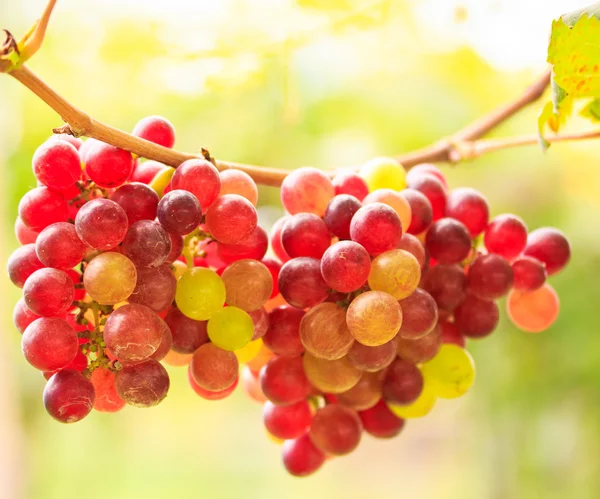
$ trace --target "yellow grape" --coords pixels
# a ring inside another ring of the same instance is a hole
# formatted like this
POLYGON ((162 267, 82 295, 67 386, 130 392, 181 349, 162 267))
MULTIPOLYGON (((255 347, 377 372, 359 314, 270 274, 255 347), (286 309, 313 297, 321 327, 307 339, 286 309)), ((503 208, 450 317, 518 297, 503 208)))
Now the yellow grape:
POLYGON ((508 296, 507 303, 507 311, 510 319, 516 326, 524 331, 532 333, 537 333, 545 330, 551 326, 558 316, 560 305, 558 296, 556 292, 550 285, 546 283, 537 290, 528 292, 527 291, 511 290, 508 296))
POLYGON ((267 267, 262 263, 256 260, 248 259, 243 259, 230 264, 221 275, 223 281, 226 289, 226 300, 228 305, 240 308, 248 312, 257 310, 263 306, 269 299, 273 289, 273 278, 267 267))
POLYGON ((347 354, 354 342, 354 338, 350 332, 346 323, 346 311, 334 303, 326 302, 317 305, 304 315, 301 320, 299 334, 303 345, 306 350, 316 356, 324 359, 331 360, 340 358, 347 354))
POLYGON ((438 397, 451 399, 459 397, 465 394, 473 384, 475 379, 475 367, 474 362, 470 354, 462 348, 454 344, 443 344, 438 353, 433 359, 423 364, 421 368, 426 384, 430 385, 431 389, 438 397))
POLYGON ((397 300, 387 293, 380 291, 368 291, 357 296, 350 304, 347 310, 346 319, 349 330, 356 340, 366 346, 378 346, 388 342, 395 337, 402 324, 402 310, 397 300))
POLYGON ((257 339, 248 343, 243 347, 234 351, 234 352, 237 357, 240 364, 244 364, 256 358, 260 351, 263 343, 261 338, 257 339))
POLYGON ((303 364, 306 376, 313 386, 319 390, 329 393, 340 393, 348 391, 359 382, 362 372, 351 363, 346 356, 340 359, 330 360, 320 359, 307 352, 303 356, 303 364))
POLYGON ((418 286, 421 278, 421 268, 417 259, 410 253, 404 250, 396 249, 381 254, 372 261, 370 274, 368 280, 369 287, 373 290, 386 292, 392 296, 397 300, 401 300, 406 298, 412 294, 418 286))
POLYGON ((418 398, 410 404, 406 405, 400 405, 388 404, 389 409, 398 417, 404 419, 420 418, 430 413, 436 402, 436 396, 426 379, 422 392, 418 398))
POLYGON ((189 318, 196 320, 208 320, 218 311, 223 307, 226 297, 226 291, 225 286, 221 278, 212 270, 206 268, 198 267, 186 271, 178 280, 175 300, 180 311, 189 318))
POLYGON ((392 158, 382 157, 371 159, 360 168, 359 174, 367 183, 370 193, 378 189, 387 188, 398 191, 405 189, 407 187, 406 174, 404 167, 392 158))
POLYGON ((103 305, 113 305, 126 300, 131 295, 135 288, 137 279, 137 272, 135 266, 131 260, 122 254, 114 252, 106 252, 94 257, 87 266, 84 272, 83 279, 84 287, 92 299, 103 305))
POLYGON ((243 310, 239 308, 230 306, 223 308, 214 314, 208 321, 207 328, 208 335, 212 343, 224 350, 230 351, 234 351, 244 347, 250 342, 254 332, 254 324, 250 316, 243 310))

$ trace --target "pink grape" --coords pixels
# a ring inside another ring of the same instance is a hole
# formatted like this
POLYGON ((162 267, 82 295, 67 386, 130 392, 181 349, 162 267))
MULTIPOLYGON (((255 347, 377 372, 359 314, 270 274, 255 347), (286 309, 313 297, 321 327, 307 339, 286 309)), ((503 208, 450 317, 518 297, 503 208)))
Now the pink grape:
POLYGON ((429 228, 433 220, 433 211, 432 206, 429 200, 424 194, 417 190, 413 189, 405 189, 399 193, 399 194, 407 200, 411 209, 411 221, 409 226, 404 228, 406 233, 413 234, 420 234, 429 228))
POLYGON ((263 337, 263 342, 275 355, 292 357, 300 355, 304 352, 304 347, 300 338, 300 324, 304 315, 304 311, 288 305, 282 305, 272 310, 268 315, 268 320, 269 324, 267 332, 263 337))
POLYGON ((278 406, 269 401, 266 401, 263 408, 263 419, 265 426, 270 433, 277 438, 284 439, 291 439, 299 437, 307 431, 310 425, 312 417, 310 407, 307 401, 303 400, 294 404, 286 406, 278 406))
POLYGON ((27 307, 23 298, 20 298, 15 305, 13 312, 13 322, 18 331, 22 334, 25 330, 32 322, 41 317, 33 312, 27 307))
POLYGON ((278 285, 283 298, 291 305, 298 308, 304 308, 311 307, 323 301, 327 298, 329 291, 329 287, 322 277, 319 260, 307 257, 299 257, 291 260, 284 264, 281 269, 278 280, 278 285))
POLYGON ((74 225, 66 222, 58 222, 47 227, 40 232, 36 242, 36 252, 41 262, 46 266, 65 270, 73 268, 83 260, 87 248, 79 238, 74 225))
POLYGON ((123 241, 127 232, 128 226, 127 215, 121 206, 115 202, 108 199, 100 198, 87 202, 79 211, 75 219, 75 226, 78 236, 84 243, 93 248, 99 250, 107 250, 113 248, 123 241))
POLYGON ((491 220, 485 232, 484 239, 485 246, 489 253, 499 254, 509 261, 513 260, 516 257, 524 250, 527 243, 527 228, 523 220, 515 215, 508 214, 504 214, 498 216, 491 220))
POLYGON ((310 428, 309 435, 315 446, 327 454, 340 455, 348 454, 355 450, 360 441, 362 432, 362 423, 356 411, 338 404, 331 404, 320 409, 315 413, 310 428))
POLYGON ((154 220, 156 217, 159 198, 156 192, 145 184, 138 182, 133 182, 120 186, 109 198, 118 204, 122 207, 126 214, 129 226, 140 220, 154 220))
POLYGON ((278 405, 290 405, 302 401, 311 393, 312 389, 304 371, 303 362, 301 357, 274 357, 260 370, 260 382, 263 393, 270 401, 278 405))
POLYGON ((547 227, 534 230, 528 235, 526 248, 523 252, 525 256, 529 256, 535 258, 545 264, 547 273, 550 276, 559 272, 566 266, 570 259, 570 245, 567 239, 563 233, 557 229, 547 227))
POLYGON ((331 237, 329 229, 323 220, 314 214, 306 213, 301 213, 292 216, 285 224, 281 233, 281 239, 283 247, 287 254, 292 258, 304 256, 320 259, 331 243, 331 237))
POLYGON ((323 464, 326 458, 324 453, 317 448, 307 434, 305 434, 295 439, 285 441, 282 448, 282 457, 283 463, 287 471, 293 476, 302 477, 310 475, 318 470, 323 464))
POLYGON ((331 233, 342 240, 350 239, 350 226, 353 216, 363 205, 353 196, 345 194, 336 195, 328 204, 324 217, 324 222, 331 233))
POLYGON ((165 263, 171 251, 171 241, 168 234, 161 225, 156 222, 147 220, 140 220, 132 225, 127 232, 121 246, 122 253, 132 261, 137 267, 150 267, 155 268, 165 263))
POLYGON ((10 256, 7 263, 7 268, 10 279, 15 286, 22 288, 31 274, 40 269, 44 268, 44 264, 39 259, 36 252, 35 244, 27 244, 15 250, 10 256))
POLYGON ((408 187, 416 190, 425 195, 431 203, 433 219, 435 221, 445 216, 447 192, 442 182, 435 176, 428 174, 415 174, 411 175, 409 171, 407 178, 408 187))
POLYGON ((284 263, 291 259, 283 247, 281 239, 281 234, 285 224, 291 217, 289 216, 284 216, 276 221, 273 225, 271 229, 269 237, 271 245, 273 251, 277 257, 283 263, 284 263))
POLYGON ((268 235, 262 227, 257 226, 250 236, 243 241, 233 244, 225 244, 217 241, 216 248, 217 256, 225 263, 229 264, 242 259, 251 259, 260 260, 264 258, 268 248, 268 235))
POLYGON ((44 388, 43 399, 44 406, 49 414, 56 420, 63 423, 73 423, 79 421, 88 415, 91 411, 94 405, 95 399, 95 391, 91 382, 80 373, 74 370, 64 370, 57 373, 51 377, 44 388))
POLYGON ((376 346, 366 346, 358 342, 354 342, 347 355, 350 362, 356 367, 362 371, 375 372, 383 369, 390 365, 397 355, 397 349, 395 341, 392 339, 386 343, 376 346))
POLYGON ((133 292, 128 299, 129 302, 145 305, 157 312, 167 309, 172 303, 175 297, 176 287, 177 281, 167 264, 154 268, 137 268, 137 277, 136 286, 133 292))
POLYGON ((371 268, 371 261, 369 255, 362 245, 351 241, 340 241, 328 248, 321 261, 321 273, 326 283, 332 288, 343 293, 347 293, 355 291, 362 287, 367 281, 371 268))
POLYGON ((468 283, 469 291, 478 297, 485 300, 496 300, 507 294, 512 287, 513 283, 513 271, 510 265, 502 256, 495 254, 489 254, 487 255, 479 255, 476 259, 470 266, 468 272, 468 283))
POLYGON ((220 191, 220 195, 229 194, 237 194, 249 200, 252 205, 256 207, 258 200, 258 190, 255 182, 248 174, 242 171, 234 169, 229 169, 220 172, 221 187, 220 191))
POLYGON ((206 226, 211 235, 218 241, 227 244, 236 244, 248 239, 256 229, 258 221, 256 210, 248 200, 236 194, 227 194, 217 198, 206 213, 206 226))
POLYGON ((424 384, 423 377, 420 371, 414 364, 402 359, 396 359, 389 367, 387 371, 382 385, 384 398, 387 401, 395 404, 404 405, 409 404, 415 401, 421 393, 424 384))
POLYGON ((131 365, 124 365, 122 369, 116 373, 115 387, 118 394, 127 404, 138 407, 150 407, 158 405, 167 395, 170 385, 170 380, 167 371, 160 363, 152 359, 143 362, 131 365))
POLYGON ((431 257, 443 264, 448 264, 459 263, 467 257, 471 249, 471 239, 467 228, 460 222, 456 220, 448 218, 442 218, 432 224, 427 233, 426 240, 426 247, 431 257))
POLYGON ((175 142, 175 131, 173 126, 166 118, 159 116, 149 116, 140 120, 135 126, 132 133, 133 135, 168 148, 172 148, 175 142))
POLYGON ((496 328, 499 320, 499 314, 498 307, 495 302, 483 300, 470 293, 461 305, 454 311, 455 322, 464 336, 471 338, 482 338, 487 336, 493 332, 496 328))
POLYGON ((50 189, 46 187, 37 187, 26 193, 20 201, 18 209, 19 217, 28 228, 36 231, 40 231, 47 226, 57 222, 63 222, 67 221, 69 208, 67 202, 59 192, 50 189))
POLYGON ((356 212, 351 221, 350 230, 351 239, 364 247, 370 255, 376 256, 386 251, 396 248, 400 241, 402 234, 402 228, 400 218, 394 210, 385 204, 379 203, 372 203, 361 208, 356 212))
POLYGON ((436 303, 432 296, 423 289, 417 288, 411 295, 404 299, 399 301, 403 314, 403 318, 402 325, 399 331, 399 336, 408 339, 416 339, 427 335, 433 330, 438 321, 438 308, 436 303))
POLYGON ((546 330, 554 323, 558 316, 560 305, 559 299, 555 290, 547 283, 535 291, 527 292, 516 290, 512 290, 507 299, 507 309, 510 320, 519 328, 527 332, 536 333, 546 330))
POLYGON ((489 206, 487 201, 483 195, 478 191, 471 188, 464 187, 452 190, 447 199, 446 212, 446 216, 457 220, 463 223, 469 231, 472 238, 478 235, 485 231, 489 220, 489 206))
POLYGON ((336 175, 332 181, 335 191, 335 195, 346 194, 353 196, 361 202, 369 193, 369 189, 364 179, 357 174, 349 172, 345 172, 336 175))
POLYGON ((18 216, 15 221, 14 231, 17 239, 21 245, 31 244, 36 242, 39 232, 29 228, 24 223, 18 216))
POLYGON ((129 179, 133 172, 134 168, 134 162, 131 153, 108 144, 99 141, 92 144, 87 151, 85 157, 85 171, 91 180, 95 182, 98 186, 105 188, 114 188, 123 184, 129 179))
POLYGON ((36 271, 28 277, 23 288, 23 297, 28 308, 33 312, 41 316, 48 317, 58 317, 64 315, 72 304, 74 296, 74 286, 73 282, 67 273, 61 270, 49 268, 44 268, 36 271))
POLYGON ((467 294, 467 278, 462 268, 457 265, 436 265, 427 272, 422 282, 422 286, 435 300, 439 308, 448 311, 452 311, 463 302, 467 294))
POLYGON ((513 288, 523 291, 533 291, 539 288, 545 283, 547 276, 545 265, 538 260, 528 256, 524 256, 516 258, 512 263, 512 268, 514 277, 513 288))
POLYGON ((173 190, 165 194, 158 204, 157 214, 160 223, 167 232, 178 234, 182 236, 188 234, 197 228, 202 218, 202 209, 200 204, 196 197, 190 192, 183 190, 173 190))
POLYGON ((322 172, 314 168, 304 167, 295 170, 286 176, 281 186, 280 194, 282 203, 287 212, 293 215, 303 212, 315 214, 320 217, 324 215, 329 201, 335 196, 335 191, 330 179, 322 172))
POLYGON ((398 435, 404 427, 405 421, 392 413, 385 402, 381 400, 373 407, 369 409, 358 412, 365 431, 374 437, 385 439, 392 438, 398 435))
POLYGON ((33 170, 35 176, 42 184, 54 189, 64 189, 74 184, 79 178, 81 174, 81 166, 79 154, 74 146, 66 141, 62 140, 47 141, 38 147, 34 154, 32 162, 33 170))
POLYGON ((206 160, 202 159, 191 159, 184 162, 176 169, 171 181, 172 189, 181 189, 189 191, 196 196, 204 212, 209 208, 219 195, 221 184, 219 173, 213 164, 206 160))
POLYGON ((94 409, 100 412, 115 413, 125 407, 126 403, 118 394, 115 385, 116 377, 114 372, 106 368, 98 367, 92 372, 90 380, 94 388, 95 394, 94 409))
POLYGON ((54 371, 65 367, 73 361, 78 351, 79 345, 77 334, 73 328, 64 319, 43 317, 32 322, 25 330, 22 337, 21 345, 22 351, 27 361, 34 367, 42 371, 54 371))

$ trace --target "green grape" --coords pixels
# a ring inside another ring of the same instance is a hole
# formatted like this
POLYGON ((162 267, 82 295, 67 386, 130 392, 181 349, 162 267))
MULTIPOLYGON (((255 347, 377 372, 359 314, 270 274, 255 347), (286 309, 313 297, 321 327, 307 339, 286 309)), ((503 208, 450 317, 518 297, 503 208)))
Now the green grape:
POLYGON ((397 191, 401 191, 407 187, 405 168, 393 158, 379 157, 371 160, 364 164, 360 169, 359 174, 367 183, 370 192, 380 189, 387 188, 397 191))
POLYGON ((251 317, 247 313, 241 309, 236 307, 225 307, 215 313, 209 320, 207 326, 208 335, 213 344, 224 350, 231 351, 241 349, 249 343, 254 333, 254 324, 251 317))
POLYGON ((208 320, 217 312, 222 308, 225 302, 226 294, 225 286, 221 278, 212 270, 206 268, 199 267, 187 270, 178 280, 175 299, 178 307, 181 312, 188 317, 195 320, 208 320))
POLYGON ((475 367, 474 362, 470 354, 465 350, 454 344, 443 344, 438 353, 432 360, 423 364, 422 371, 426 384, 431 386, 431 389, 438 397, 451 399, 459 397, 465 394, 473 384, 475 379, 475 367))
POLYGON ((85 269, 83 279, 85 289, 92 299, 103 305, 113 305, 126 300, 131 295, 135 288, 137 279, 137 271, 132 261, 122 254, 114 252, 107 252, 98 255, 91 260, 85 269))
POLYGON ((403 419, 420 418, 430 413, 434 406, 436 401, 436 396, 431 387, 431 382, 426 379, 422 392, 416 400, 410 404, 406 405, 402 405, 388 404, 389 409, 398 417, 403 419))

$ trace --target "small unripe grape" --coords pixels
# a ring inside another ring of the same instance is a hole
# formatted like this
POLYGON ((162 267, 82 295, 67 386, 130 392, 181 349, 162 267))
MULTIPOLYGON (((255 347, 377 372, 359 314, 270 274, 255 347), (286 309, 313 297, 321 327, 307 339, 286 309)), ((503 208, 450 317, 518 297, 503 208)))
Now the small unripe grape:
POLYGON ((137 272, 133 263, 125 256, 119 253, 113 252, 107 252, 94 257, 87 266, 84 271, 83 280, 84 286, 90 297, 99 303, 105 305, 112 305, 126 300, 131 295, 135 288, 137 280, 137 272))
POLYGON ((439 397, 444 398, 456 398, 465 394, 473 384, 475 379, 475 368, 473 359, 467 351, 456 345, 450 344, 444 344, 436 356, 430 361, 423 364, 422 369, 423 374, 431 388, 432 392, 439 397))
POLYGON ((368 282, 371 289, 388 293, 397 300, 401 300, 411 295, 417 287, 421 278, 421 269, 419 263, 415 257, 407 251, 396 249, 381 254, 372 261, 368 282))
POLYGON ((379 189, 388 188, 397 191, 406 188, 406 171, 402 165, 392 158, 380 157, 370 160, 361 167, 359 174, 366 182, 371 192, 379 189))
POLYGON ((243 347, 249 343, 252 337, 254 330, 254 325, 252 320, 248 314, 242 309, 232 306, 228 306, 218 311, 208 320, 207 329, 208 335, 213 344, 224 350, 231 351, 237 350, 243 347))
POLYGON ((387 293, 379 291, 368 291, 357 296, 348 306, 346 319, 349 330, 356 340, 367 346, 377 346, 388 342, 396 335, 402 324, 402 310, 397 300, 387 293))
POLYGON ((226 289, 222 279, 216 272, 206 268, 197 267, 189 270, 181 276, 177 283, 176 302, 179 309, 187 316, 196 320, 208 320, 219 310, 224 306, 226 297, 226 289))

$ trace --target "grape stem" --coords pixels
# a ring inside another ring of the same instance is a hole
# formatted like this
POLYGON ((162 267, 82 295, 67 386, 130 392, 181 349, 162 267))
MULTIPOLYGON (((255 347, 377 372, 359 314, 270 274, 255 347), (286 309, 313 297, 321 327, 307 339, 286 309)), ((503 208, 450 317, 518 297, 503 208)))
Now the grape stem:
MULTIPOLYGON (((56 0, 50 0, 41 18, 18 44, 7 30, 6 39, 0 47, 0 71, 10 75, 34 93, 60 115, 67 125, 54 129, 54 133, 65 133, 97 139, 145 158, 155 160, 174 167, 189 159, 198 158, 211 158, 207 150, 203 149, 196 154, 183 152, 163 147, 98 121, 67 101, 24 64, 41 46, 48 21, 56 0)), ((394 158, 408 168, 420 163, 433 162, 455 163, 474 158, 489 152, 515 147, 538 144, 538 136, 515 136, 496 139, 478 140, 500 124, 506 121, 522 109, 540 98, 550 83, 551 70, 550 68, 515 99, 482 116, 450 136, 420 149, 398 155, 394 158)), ((233 168, 243 171, 250 175, 257 184, 276 187, 281 185, 290 170, 218 160, 214 160, 214 164, 220 171, 233 168)), ((549 143, 591 139, 600 137, 600 130, 575 134, 550 136, 545 138, 549 143)), ((327 170, 331 178, 339 171, 353 171, 358 166, 327 170)))

